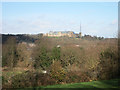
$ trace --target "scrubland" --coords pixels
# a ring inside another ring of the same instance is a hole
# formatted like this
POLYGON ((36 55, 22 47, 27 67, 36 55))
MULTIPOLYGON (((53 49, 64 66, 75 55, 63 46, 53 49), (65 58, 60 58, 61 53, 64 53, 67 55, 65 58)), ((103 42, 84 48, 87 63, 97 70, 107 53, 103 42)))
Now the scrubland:
POLYGON ((87 82, 99 80, 107 80, 117 78, 119 77, 118 68, 119 68, 118 61, 118 41, 116 38, 112 39, 107 39, 97 40, 99 39, 93 40, 89 40, 82 38, 70 38, 66 37, 54 38, 53 38, 44 37, 40 38, 34 42, 34 46, 30 46, 29 43, 21 43, 11 42, 12 39, 12 42, 14 38, 11 38, 8 40, 2 45, 3 53, 3 57, 2 66, 3 64, 2 72, 3 88, 15 88, 34 87, 50 85, 61 84, 74 83, 87 82))

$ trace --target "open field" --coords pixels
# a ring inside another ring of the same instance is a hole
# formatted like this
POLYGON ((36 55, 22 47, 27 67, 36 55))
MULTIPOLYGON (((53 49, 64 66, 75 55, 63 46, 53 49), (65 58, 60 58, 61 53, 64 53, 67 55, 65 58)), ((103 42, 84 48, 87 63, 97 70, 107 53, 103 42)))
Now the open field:
POLYGON ((111 79, 113 80, 108 80, 94 81, 89 82, 75 83, 70 84, 58 85, 52 85, 50 86, 51 85, 43 87, 38 87, 35 89, 42 88, 120 88, 119 84, 118 83, 118 82, 120 79, 111 79))

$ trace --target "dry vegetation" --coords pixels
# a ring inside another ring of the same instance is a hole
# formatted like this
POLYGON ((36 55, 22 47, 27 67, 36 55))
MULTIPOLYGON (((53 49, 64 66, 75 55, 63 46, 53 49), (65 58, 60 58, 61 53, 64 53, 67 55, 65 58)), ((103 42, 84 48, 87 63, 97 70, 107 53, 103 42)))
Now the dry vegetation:
POLYGON ((8 57, 7 55, 8 51, 4 51, 5 50, 10 48, 6 48, 6 47, 8 43, 3 45, 3 53, 4 58, 5 62, 8 62, 9 64, 4 63, 3 68, 3 87, 7 88, 8 87, 15 87, 13 88, 20 87, 33 87, 37 86, 46 85, 70 83, 82 82, 96 80, 106 79, 117 78, 118 76, 118 46, 117 42, 118 43, 117 39, 113 39, 91 40, 87 40, 79 38, 71 38, 65 37, 55 38, 51 38, 43 37, 45 38, 41 38, 35 42, 36 47, 31 47, 30 48, 28 44, 19 43, 15 46, 18 48, 16 50, 17 57, 14 57, 16 61, 15 66, 9 66, 10 63, 13 63, 14 59, 11 59, 11 55, 8 54, 8 57), (47 71, 47 73, 42 73, 43 69, 47 71), (58 48, 57 45, 61 45, 58 48), (9 58, 9 61, 6 60, 9 58))

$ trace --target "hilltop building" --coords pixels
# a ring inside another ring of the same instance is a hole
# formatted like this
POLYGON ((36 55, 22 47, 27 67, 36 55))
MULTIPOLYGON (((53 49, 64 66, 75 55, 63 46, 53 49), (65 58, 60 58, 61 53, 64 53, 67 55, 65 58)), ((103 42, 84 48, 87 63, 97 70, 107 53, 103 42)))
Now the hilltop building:
POLYGON ((65 36, 70 37, 74 37, 79 38, 77 37, 81 38, 82 37, 81 28, 81 23, 80 25, 80 30, 79 34, 75 33, 72 31, 50 31, 50 32, 43 35, 43 36, 54 37, 61 37, 65 36))
POLYGON ((43 35, 43 36, 54 37, 64 37, 65 36, 70 37, 74 37, 79 38, 77 37, 82 37, 81 32, 78 34, 77 34, 72 31, 50 31, 50 32, 43 35))
POLYGON ((44 36, 53 37, 59 37, 66 36, 71 37, 75 37, 75 33, 72 31, 51 31, 48 33, 44 34, 44 36))

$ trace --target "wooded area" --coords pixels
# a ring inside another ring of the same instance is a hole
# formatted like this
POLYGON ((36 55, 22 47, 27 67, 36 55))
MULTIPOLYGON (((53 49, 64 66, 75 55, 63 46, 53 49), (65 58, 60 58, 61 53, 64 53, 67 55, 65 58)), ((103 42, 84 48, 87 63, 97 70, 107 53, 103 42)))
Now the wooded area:
POLYGON ((60 84, 71 83, 87 82, 95 80, 107 80, 117 78, 120 76, 119 72, 118 53, 118 42, 117 38, 112 38, 108 39, 102 38, 97 38, 92 37, 87 39, 86 36, 81 38, 76 38, 62 37, 56 38, 58 37, 51 38, 53 37, 42 37, 42 35, 33 36, 31 35, 15 35, 9 35, 11 36, 4 35, 2 39, 3 39, 2 48, 2 57, 3 77, 2 75, 3 83, 3 88, 15 88, 32 87, 48 85, 60 84))

